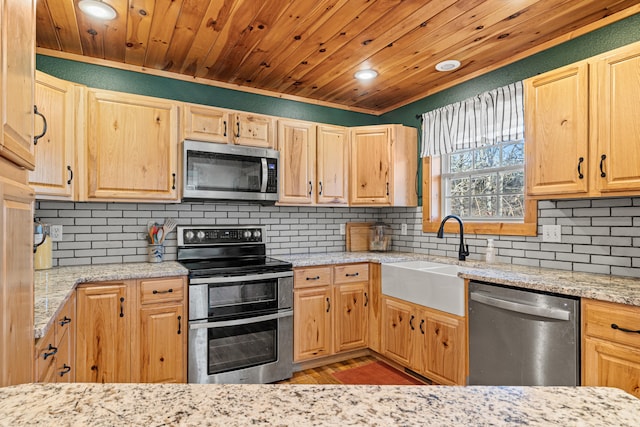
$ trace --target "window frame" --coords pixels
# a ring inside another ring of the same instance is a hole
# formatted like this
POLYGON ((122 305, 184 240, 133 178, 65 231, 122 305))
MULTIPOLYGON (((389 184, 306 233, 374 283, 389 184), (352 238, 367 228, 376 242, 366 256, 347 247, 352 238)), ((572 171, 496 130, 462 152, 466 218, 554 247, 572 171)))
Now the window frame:
MULTIPOLYGON (((422 232, 437 232, 443 217, 442 212, 441 161, 440 156, 422 158, 422 232)), ((473 234, 524 236, 537 236, 537 200, 528 196, 525 188, 524 201, 524 222, 481 222, 465 221, 465 232, 473 234)), ((443 231, 454 233, 459 232, 459 227, 457 223, 447 222, 443 231)))

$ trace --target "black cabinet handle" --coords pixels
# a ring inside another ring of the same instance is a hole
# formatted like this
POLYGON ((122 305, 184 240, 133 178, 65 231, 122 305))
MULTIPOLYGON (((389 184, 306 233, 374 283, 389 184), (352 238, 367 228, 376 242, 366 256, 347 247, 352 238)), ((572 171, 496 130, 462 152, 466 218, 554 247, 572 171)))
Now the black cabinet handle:
POLYGON ((415 317, 414 315, 411 315, 409 323, 411 330, 415 330, 415 328, 413 324, 413 319, 414 321, 415 317))
POLYGON ((126 298, 122 297, 120 299, 120 313, 119 315, 121 318, 124 317, 124 303, 125 299, 126 298))
POLYGON ((176 173, 172 173, 173 182, 172 183, 172 190, 175 190, 176 188, 176 173))
POLYGON ((583 179, 584 177, 584 176, 581 170, 581 166, 584 161, 584 157, 580 157, 579 160, 578 167, 577 165, 577 170, 579 175, 579 179, 583 179))
POLYGON ((71 367, 65 364, 63 364, 63 367, 59 374, 61 378, 62 377, 71 371, 71 367))
POLYGON ((386 186, 386 195, 389 196, 389 184, 387 181, 386 186))
POLYGON ((425 334, 424 325, 425 321, 426 320, 422 319, 421 320, 419 327, 420 330, 423 335, 425 334))
POLYGON ((177 334, 180 335, 181 333, 181 318, 183 317, 179 316, 177 317, 178 323, 178 329, 177 334))
POLYGON ((41 134, 34 136, 34 145, 37 145, 38 140, 44 136, 46 134, 47 130, 47 122, 46 118, 43 114, 39 112, 36 105, 34 105, 34 114, 35 114, 41 117, 43 121, 43 130, 41 134))
POLYGON ((67 182, 68 185, 70 185, 73 179, 73 172, 71 166, 69 166, 68 164, 67 169, 69 172, 69 178, 67 182))
POLYGON ((316 276, 314 277, 306 277, 306 280, 309 281, 313 280, 313 281, 321 279, 320 278, 320 276, 316 276))
POLYGON ((604 161, 605 159, 606 161, 606 155, 604 154, 601 155, 600 168, 601 176, 602 178, 606 177, 606 174, 603 169, 604 161))
POLYGON ((310 197, 312 194, 312 183, 313 182, 309 181, 309 193, 308 193, 310 197))
POLYGON ((367 307, 369 302, 369 299, 368 294, 366 291, 364 294, 365 298, 365 302, 364 306, 367 307))
POLYGON ((63 326, 71 322, 72 320, 73 319, 66 317, 68 316, 64 316, 64 318, 59 321, 60 326, 63 326))
POLYGON ((227 120, 223 121, 224 129, 224 131, 223 136, 227 137, 227 121, 225 121, 227 120))
POLYGON ((162 294, 173 293, 173 289, 172 288, 168 288, 170 289, 163 291, 153 290, 152 293, 155 294, 162 294))
POLYGON ((356 277, 360 274, 357 272, 352 274, 346 273, 345 276, 348 277, 356 277))
POLYGON ((237 132, 236 137, 239 138, 240 136, 240 124, 238 120, 237 125, 237 132))
POLYGON ((330 312, 331 305, 330 300, 330 299, 328 296, 326 299, 327 305, 326 313, 330 312))
POLYGON ((322 183, 320 180, 319 185, 319 194, 321 197, 323 190, 322 183))
POLYGON ((47 358, 56 354, 58 350, 58 348, 53 346, 50 343, 47 349, 43 354, 43 359, 46 360, 47 358))
POLYGON ((620 327, 617 324, 613 323, 615 324, 611 324, 611 328, 617 330, 619 330, 623 332, 632 333, 636 333, 640 334, 640 330, 633 330, 620 327))

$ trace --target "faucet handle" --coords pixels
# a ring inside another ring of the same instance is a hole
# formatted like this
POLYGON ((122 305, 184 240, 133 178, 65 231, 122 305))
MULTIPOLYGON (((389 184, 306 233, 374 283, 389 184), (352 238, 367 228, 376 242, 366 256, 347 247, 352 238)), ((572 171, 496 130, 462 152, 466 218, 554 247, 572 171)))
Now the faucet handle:
POLYGON ((465 244, 464 253, 465 256, 468 256, 470 254, 469 251, 469 245, 467 244, 465 244))

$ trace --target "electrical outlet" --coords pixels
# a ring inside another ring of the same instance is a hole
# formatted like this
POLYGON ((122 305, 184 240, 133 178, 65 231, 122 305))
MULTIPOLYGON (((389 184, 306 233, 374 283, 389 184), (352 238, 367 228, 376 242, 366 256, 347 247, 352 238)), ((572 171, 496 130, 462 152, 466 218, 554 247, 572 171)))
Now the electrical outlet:
POLYGON ((62 241, 63 239, 63 225, 51 225, 50 228, 50 236, 52 241, 62 241))
POLYGON ((561 225, 543 225, 542 228, 543 233, 542 238, 543 242, 561 242, 561 225))
POLYGON ((342 223, 341 225, 340 223, 340 235, 345 235, 346 233, 346 224, 342 223))
POLYGON ((401 223, 401 235, 407 235, 407 224, 403 223, 402 225, 401 223))

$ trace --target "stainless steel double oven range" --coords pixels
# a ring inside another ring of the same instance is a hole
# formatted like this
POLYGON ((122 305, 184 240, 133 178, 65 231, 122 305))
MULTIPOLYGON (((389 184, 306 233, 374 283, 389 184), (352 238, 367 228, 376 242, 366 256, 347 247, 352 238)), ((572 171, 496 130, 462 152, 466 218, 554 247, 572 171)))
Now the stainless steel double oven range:
POLYGON ((269 383, 291 377, 293 365, 293 273, 291 264, 266 256, 265 231, 261 226, 197 226, 189 227, 179 226, 178 231, 178 259, 189 271, 189 325, 188 348, 188 382, 193 383, 269 383))

